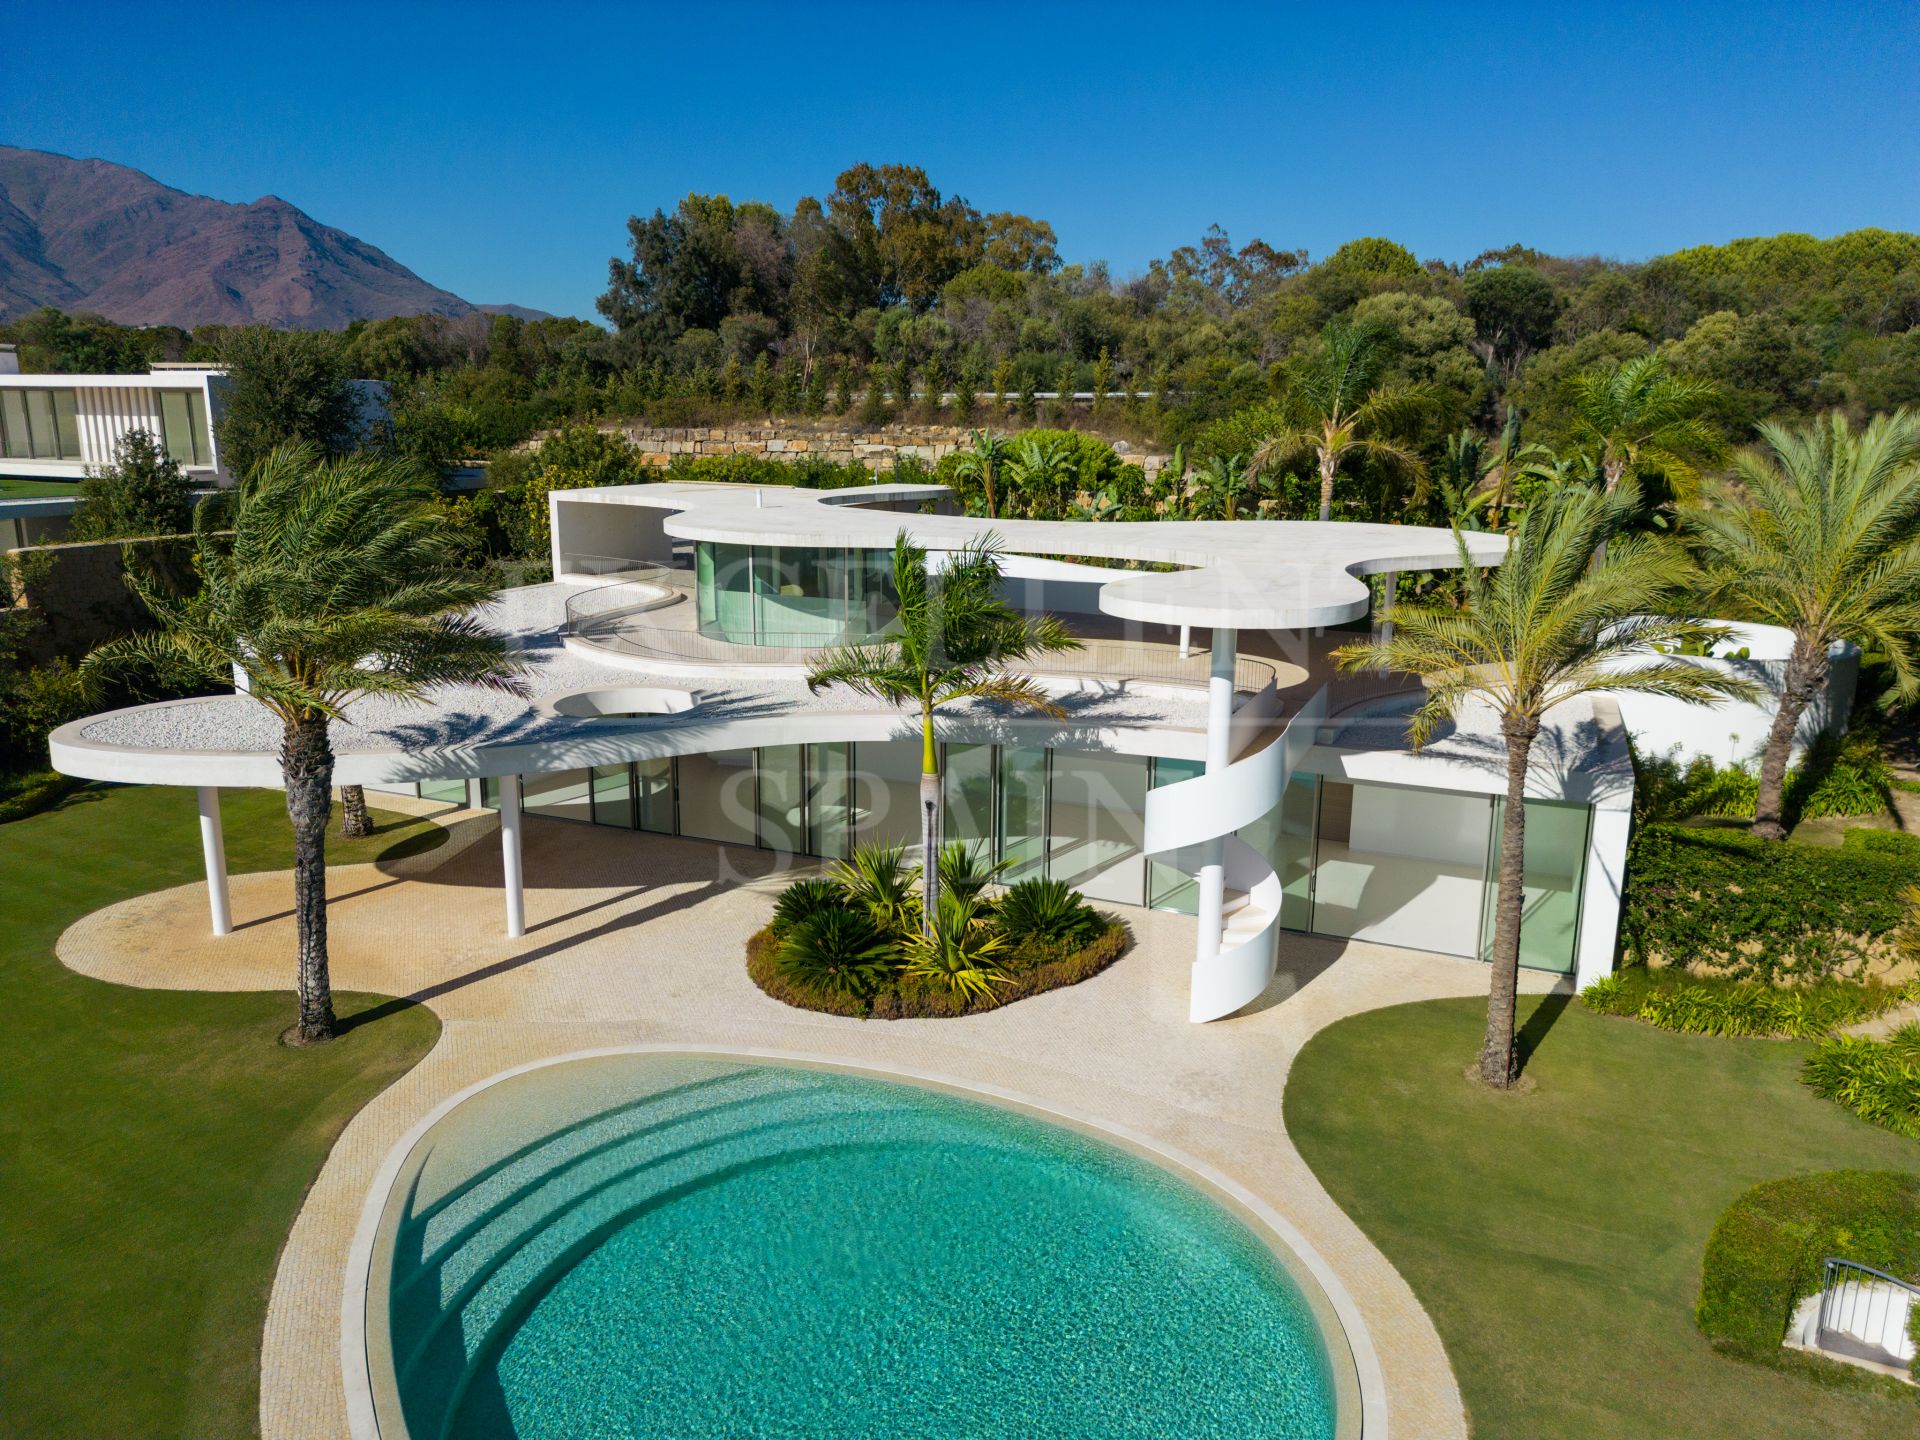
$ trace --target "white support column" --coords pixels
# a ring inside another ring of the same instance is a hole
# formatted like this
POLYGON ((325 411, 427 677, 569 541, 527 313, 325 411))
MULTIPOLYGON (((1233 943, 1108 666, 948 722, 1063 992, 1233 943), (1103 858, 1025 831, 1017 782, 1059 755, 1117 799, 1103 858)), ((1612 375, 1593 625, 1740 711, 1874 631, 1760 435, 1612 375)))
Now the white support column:
MULTIPOLYGON (((1211 631, 1210 674, 1208 693, 1207 773, 1224 770, 1231 761, 1231 724, 1237 642, 1237 630, 1215 626, 1211 631)), ((1224 923, 1224 865, 1222 837, 1217 837, 1207 842, 1204 862, 1198 873, 1198 903, 1196 963, 1211 959, 1219 954, 1224 923)))
POLYGON ((1381 598, 1375 612, 1374 629, 1376 640, 1391 640, 1394 635, 1394 623, 1392 617, 1395 605, 1398 576, 1397 572, 1387 572, 1381 577, 1383 586, 1381 598))
POLYGON ((1191 626, 1183 623, 1180 628, 1179 657, 1182 661, 1190 657, 1191 626))
POLYGON ((200 786, 197 792, 204 865, 209 895, 212 932, 216 937, 230 935, 232 928, 231 906, 218 787, 200 786))
POLYGON ((1581 989, 1613 971, 1615 965, 1628 845, 1631 833, 1631 813, 1628 809, 1594 809, 1583 881, 1576 960, 1575 984, 1581 989))
POLYGON ((500 777, 499 808, 508 937, 517 939, 525 934, 525 924, 521 835, 522 825, 522 783, 518 774, 500 777))

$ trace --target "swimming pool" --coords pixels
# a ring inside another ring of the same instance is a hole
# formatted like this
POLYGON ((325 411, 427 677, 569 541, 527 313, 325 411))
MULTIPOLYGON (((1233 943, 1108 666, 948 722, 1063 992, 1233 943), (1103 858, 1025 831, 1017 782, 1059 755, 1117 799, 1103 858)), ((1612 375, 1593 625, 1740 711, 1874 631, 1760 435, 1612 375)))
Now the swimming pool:
POLYGON ((1262 1237, 1212 1196, 1158 1164, 1080 1131, 949 1092, 845 1071, 704 1055, 641 1053, 577 1059, 516 1074, 474 1093, 431 1126, 401 1162, 375 1236, 366 1292, 365 1354, 381 1437, 759 1437, 1163 1436, 1329 1440, 1356 1430, 1344 1346, 1329 1344, 1303 1283, 1262 1237))

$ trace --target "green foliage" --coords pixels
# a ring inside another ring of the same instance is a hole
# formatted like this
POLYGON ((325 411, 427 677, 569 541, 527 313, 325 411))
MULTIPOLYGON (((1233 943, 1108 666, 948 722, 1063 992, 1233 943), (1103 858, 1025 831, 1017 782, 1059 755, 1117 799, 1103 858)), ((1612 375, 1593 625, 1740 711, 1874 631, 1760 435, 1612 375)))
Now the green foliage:
POLYGON ((1083 944, 1097 934, 1103 923, 1099 914, 1078 894, 1061 881, 1031 877, 1009 888, 997 903, 997 919, 1002 930, 1017 942, 1083 944))
MULTIPOLYGON (((1825 1042, 1804 1064, 1802 1078, 1814 1091, 1845 1106, 1865 1120, 1905 1136, 1920 1140, 1920 1023, 1911 1022, 1894 1030, 1885 1040, 1848 1035, 1836 1036, 1825 1042)), ((1919 987, 1909 987, 1909 996, 1919 987)))
POLYGON ((183 534, 191 527, 194 504, 190 486, 177 463, 168 456, 151 433, 137 428, 116 441, 113 464, 93 470, 80 486, 79 504, 72 520, 70 538, 76 541, 183 534))
MULTIPOLYGON (((1823 734, 1810 746, 1802 762, 1788 770, 1783 810, 1789 827, 1803 820, 1832 816, 1878 816, 1890 812, 1893 773, 1875 732, 1859 730, 1838 739, 1823 734)), ((1645 820, 1669 821, 1700 817, 1753 818, 1758 790, 1758 776, 1742 766, 1717 767, 1708 757, 1695 755, 1683 768, 1674 755, 1648 757, 1636 754, 1636 815, 1645 820)))
POLYGON ((219 344, 220 359, 229 369, 216 439, 223 462, 232 475, 246 477, 276 446, 305 443, 326 457, 343 455, 363 431, 360 402, 347 369, 342 338, 330 332, 273 329, 251 325, 225 332, 219 344))
POLYGON ((869 997, 890 974, 895 964, 898 941, 869 911, 842 906, 822 909, 792 927, 778 941, 776 965, 779 976, 792 984, 848 998, 869 997))
POLYGON ((848 898, 839 886, 825 879, 810 878, 798 881, 786 888, 775 901, 773 917, 768 929, 778 938, 818 914, 830 909, 844 908, 848 898))
POLYGON ((1886 1012, 1910 998, 1912 991, 1879 984, 1826 979, 1792 987, 1698 975, 1680 969, 1634 966, 1596 980, 1582 992, 1583 1004, 1598 1013, 1634 1018, 1659 1028, 1683 1033, 1733 1037, 1824 1038, 1837 1029, 1886 1012))
POLYGON ((993 861, 984 843, 955 840, 942 845, 938 859, 938 877, 941 891, 967 901, 977 900, 990 884, 995 883, 1011 862, 1005 860, 993 861))
POLYGON ((1116 961, 1131 944, 1132 936, 1125 924, 1108 916, 1093 940, 1076 948, 1056 943, 1013 943, 997 961, 1005 981, 994 983, 990 999, 955 988, 939 976, 909 974, 901 961, 870 994, 860 994, 794 981, 781 973, 779 962, 781 943, 768 928, 751 937, 746 948, 747 969, 757 986, 777 1000, 801 1008, 839 1015, 878 1019, 955 1018, 1073 984, 1094 976, 1116 961))
POLYGON ((1842 1170, 1796 1176, 1755 1185, 1726 1210, 1715 1225, 1703 1256, 1696 1323, 1716 1349, 1752 1362, 1783 1366, 1782 1340, 1797 1304, 1820 1289, 1826 1257, 1846 1258, 1892 1274, 1920 1279, 1920 1175, 1891 1171, 1842 1170))
POLYGON ((1007 935, 997 927, 976 898, 944 889, 939 893, 932 925, 927 933, 915 931, 904 938, 905 974, 945 989, 956 997, 989 1005, 997 1003, 997 991, 1011 982, 1001 967, 1012 947, 1007 935))
POLYGON ((0 775, 0 824, 10 823, 38 813, 51 807, 87 783, 51 770, 10 776, 0 775))
POLYGON ((1630 848, 1621 928, 1629 951, 1638 961, 1705 966, 1742 978, 1771 981, 1861 974, 1869 963, 1890 953, 1893 933, 1903 920, 1902 888, 1920 877, 1911 859, 1866 851, 1769 842, 1743 832, 1648 822, 1637 827, 1630 848))
POLYGON ((918 924, 918 901, 913 888, 919 868, 907 865, 905 845, 857 844, 847 858, 836 862, 829 872, 829 881, 851 905, 867 913, 880 926, 900 933, 918 924))

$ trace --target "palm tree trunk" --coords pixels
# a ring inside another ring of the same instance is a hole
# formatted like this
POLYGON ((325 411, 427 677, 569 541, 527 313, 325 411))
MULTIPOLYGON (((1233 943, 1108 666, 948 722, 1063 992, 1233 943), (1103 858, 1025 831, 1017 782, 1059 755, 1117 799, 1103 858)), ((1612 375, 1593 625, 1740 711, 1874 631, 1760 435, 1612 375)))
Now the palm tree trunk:
POLYGON ((996 491, 991 467, 983 468, 982 477, 985 490, 989 519, 997 519, 997 506, 996 491))
POLYGON ((330 1040, 336 1035, 328 966, 325 861, 325 844, 331 809, 333 758, 326 716, 309 715, 287 720, 284 727, 281 760, 295 848, 294 879, 298 961, 297 980, 299 1011, 294 1040, 302 1045, 330 1040))
POLYGON ((1520 934, 1524 903, 1524 868, 1525 784, 1531 745, 1539 727, 1537 719, 1509 720, 1504 726, 1507 751, 1507 785, 1498 863, 1498 886, 1486 1032, 1478 1064, 1480 1079, 1493 1088, 1509 1089, 1515 1077, 1514 1052, 1520 934))
POLYGON ((1826 645, 1811 637, 1797 637, 1785 670, 1781 696, 1762 756, 1752 833, 1768 840, 1783 840, 1787 834, 1784 822, 1784 780, 1793 741, 1802 715, 1827 683, 1826 645))
POLYGON ((1319 520, 1323 522, 1330 521, 1334 482, 1335 466, 1334 457, 1330 451, 1322 449, 1319 458, 1320 492, 1319 520))
POLYGON ((365 799, 363 787, 357 785, 341 786, 341 799, 343 818, 342 837, 350 839, 366 838, 372 835, 373 828, 365 799))
POLYGON ((1605 462, 1603 468, 1605 493, 1610 495, 1616 492, 1624 473, 1626 462, 1622 459, 1610 459, 1605 462))
POLYGON ((931 939, 939 895, 940 811, 942 792, 938 753, 930 710, 923 710, 923 764, 919 787, 922 864, 922 934, 931 939))

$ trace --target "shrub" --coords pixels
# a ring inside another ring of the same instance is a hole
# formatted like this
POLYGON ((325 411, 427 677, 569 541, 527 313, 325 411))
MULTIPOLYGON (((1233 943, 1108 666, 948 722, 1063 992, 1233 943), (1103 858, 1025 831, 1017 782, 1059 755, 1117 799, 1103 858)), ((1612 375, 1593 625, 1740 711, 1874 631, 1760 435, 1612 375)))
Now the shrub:
POLYGON ((1769 981, 1863 972, 1869 963, 1892 957, 1892 935, 1902 918, 1901 890, 1920 877, 1920 865, 1904 854, 1771 842, 1740 832, 1647 823, 1638 827, 1631 844, 1622 925, 1626 946, 1636 961, 1709 966, 1742 977, 1769 981))
POLYGON ((1841 1027, 1877 1015, 1900 1003, 1912 992, 1880 984, 1825 980, 1797 987, 1697 976, 1682 970, 1633 967, 1595 981, 1581 993, 1583 1002, 1598 1013, 1627 1016, 1675 1032, 1724 1036, 1819 1039, 1841 1027))
POLYGON ((801 880, 787 887, 775 901, 773 919, 769 927, 777 938, 825 910, 846 908, 847 901, 839 887, 824 879, 811 878, 801 880))
MULTIPOLYGON (((1783 799, 1787 823, 1829 816, 1883 815, 1890 811, 1894 778, 1876 732, 1862 728, 1840 739, 1823 735, 1810 746, 1801 763, 1788 771, 1783 799)), ((1667 821, 1699 817, 1752 818, 1757 796, 1757 775, 1740 766, 1720 767, 1704 756, 1695 756, 1683 767, 1675 755, 1645 756, 1635 752, 1636 814, 1644 820, 1667 821)))
POLYGON ((918 926, 919 900, 913 889, 919 869, 906 864, 904 845, 857 845, 847 858, 836 863, 829 872, 829 880, 852 905, 865 911, 878 926, 901 934, 918 926))
POLYGON ((1035 878, 1020 882, 1009 889, 997 904, 997 921, 1002 932, 1017 945, 1027 943, 1084 945, 1097 935, 1103 923, 1098 913, 1062 881, 1035 878))
POLYGON ((897 941, 865 912, 845 906, 820 910, 798 924, 779 940, 776 964, 782 977, 794 984, 848 997, 869 996, 888 978, 895 960, 897 941))
MULTIPOLYGON (((751 937, 746 948, 748 975, 769 996, 797 1008, 850 1017, 882 1019, 927 1018, 959 1018, 990 1007, 983 1001, 956 992, 929 979, 897 971, 869 996, 835 991, 793 980, 781 972, 778 961, 781 946, 768 929, 751 937)), ((1001 1005, 1078 983, 1100 973, 1124 954, 1133 939, 1126 924, 1107 916, 1103 930, 1090 943, 1076 948, 1046 945, 1017 945, 1008 953, 1005 965, 1006 983, 996 988, 995 1002, 1001 1005)))
POLYGON ((971 901, 978 899, 988 885, 996 881, 1011 862, 1005 860, 996 862, 989 859, 987 849, 982 843, 954 840, 941 847, 938 859, 938 872, 940 892, 943 898, 949 894, 971 901))
POLYGON ((86 781, 54 772, 41 772, 31 774, 0 778, 0 825, 25 818, 50 808, 86 784, 86 781))
POLYGON ((1849 1259, 1896 1275, 1920 1277, 1920 1176, 1898 1172, 1836 1171, 1770 1181, 1749 1189, 1718 1219, 1705 1250, 1695 1321, 1717 1350, 1773 1366, 1787 1363, 1781 1344, 1796 1305, 1820 1288, 1823 1260, 1830 1256, 1849 1259))
POLYGON ((1893 1031, 1885 1040, 1840 1035, 1825 1042, 1804 1064, 1801 1077, 1814 1091, 1848 1108, 1865 1120, 1905 1136, 1920 1139, 1920 1023, 1909 1023, 1893 1031))
POLYGON ((998 966, 1011 948, 1007 939, 981 914, 976 899, 944 890, 938 897, 931 934, 913 933, 904 939, 905 974, 945 989, 956 997, 992 1005, 997 1003, 996 988, 1009 984, 1009 978, 998 966))

